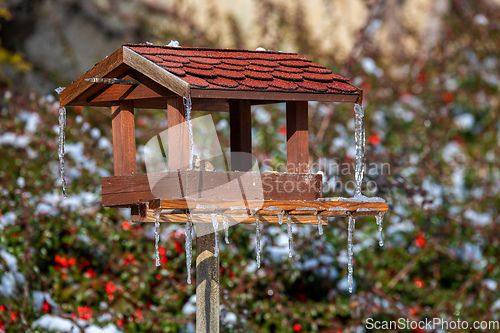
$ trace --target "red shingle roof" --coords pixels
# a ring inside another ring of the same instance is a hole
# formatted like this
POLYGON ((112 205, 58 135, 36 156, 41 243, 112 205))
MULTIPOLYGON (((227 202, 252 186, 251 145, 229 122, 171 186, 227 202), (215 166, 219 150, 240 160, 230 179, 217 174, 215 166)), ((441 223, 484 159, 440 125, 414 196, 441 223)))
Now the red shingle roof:
POLYGON ((143 44, 126 44, 125 46, 190 84, 194 88, 221 90, 274 91, 289 92, 314 93, 355 94, 358 90, 349 83, 348 79, 344 78, 298 54, 267 51, 254 51, 231 49, 196 48, 188 47, 173 47, 143 44))

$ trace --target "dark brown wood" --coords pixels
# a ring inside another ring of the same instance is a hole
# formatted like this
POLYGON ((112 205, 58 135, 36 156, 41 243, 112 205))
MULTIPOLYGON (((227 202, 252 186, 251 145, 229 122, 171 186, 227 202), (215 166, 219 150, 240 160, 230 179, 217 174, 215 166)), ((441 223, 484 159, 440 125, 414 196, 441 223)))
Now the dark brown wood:
MULTIPOLYGON (((166 98, 177 95, 137 71, 130 69, 120 76, 119 79, 131 80, 140 82, 138 86, 122 85, 99 85, 102 86, 100 91, 92 96, 88 97, 87 101, 92 103, 107 102, 115 103, 122 100, 132 100, 136 101, 153 99, 158 98, 166 98)), ((137 107, 137 103, 133 104, 137 107)), ((164 104, 161 108, 165 108, 164 104)))
POLYGON ((185 170, 189 168, 190 145, 188 129, 186 121, 186 116, 182 97, 173 97, 168 99, 167 105, 168 123, 168 157, 169 169, 170 171, 181 170, 185 170))
POLYGON ((231 170, 247 171, 252 169, 252 137, 251 132, 252 128, 251 117, 251 106, 249 100, 234 100, 229 101, 230 119, 230 138, 231 160, 231 170))
POLYGON ((290 173, 309 173, 309 150, 308 127, 308 102, 286 102, 286 117, 287 139, 287 171, 290 173))
POLYGON ((132 101, 125 101, 116 106, 112 107, 112 126, 114 166, 114 173, 116 176, 136 174, 137 171, 136 160, 135 129, 134 114, 134 106, 132 101))
POLYGON ((190 97, 190 85, 178 77, 143 57, 127 47, 123 47, 123 62, 139 72, 145 75, 154 81, 182 97, 190 97))
POLYGON ((242 196, 242 190, 247 200, 271 200, 275 199, 292 200, 315 200, 322 197, 322 176, 314 174, 249 173, 213 171, 202 171, 187 170, 179 172, 150 173, 149 175, 143 174, 115 177, 102 177, 102 205, 107 207, 132 205, 141 202, 146 202, 157 197, 168 198, 177 198, 185 196, 215 201, 232 200, 242 196), (243 189, 234 186, 234 184, 244 183, 243 189), (179 179, 183 180, 183 188, 180 187, 179 179), (152 190, 150 187, 150 183, 154 185, 152 190), (236 193, 229 192, 236 189, 236 193), (233 185, 227 185, 231 181, 233 185))
POLYGON ((191 88, 191 94, 192 98, 228 99, 229 100, 243 99, 248 100, 264 100, 280 102, 287 101, 309 101, 342 102, 354 102, 358 99, 359 93, 347 94, 314 93, 281 92, 257 91, 216 90, 191 88))
MULTIPOLYGON (((193 111, 223 112, 229 112, 229 107, 227 101, 222 99, 210 101, 206 99, 192 99, 192 107, 193 111)), ((135 108, 148 109, 165 109, 165 105, 167 105, 168 97, 160 97, 154 98, 149 98, 133 99, 135 108)), ((93 106, 96 107, 110 107, 116 105, 117 101, 94 102, 80 101, 76 101, 67 105, 93 106)), ((128 98, 123 99, 128 101, 128 98)), ((171 94, 166 96, 172 96, 171 94)))
POLYGON ((123 62, 123 55, 122 48, 119 49, 103 60, 97 64, 91 69, 82 76, 76 80, 69 86, 61 92, 60 97, 60 102, 61 106, 67 105, 92 86, 95 84, 85 81, 86 78, 95 77, 105 77, 111 72, 115 69, 119 67, 123 62))

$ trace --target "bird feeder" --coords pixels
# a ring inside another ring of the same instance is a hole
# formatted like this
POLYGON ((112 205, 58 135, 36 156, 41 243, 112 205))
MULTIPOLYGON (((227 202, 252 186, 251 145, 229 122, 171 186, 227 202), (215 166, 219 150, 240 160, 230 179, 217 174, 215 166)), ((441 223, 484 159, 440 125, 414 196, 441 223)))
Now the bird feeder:
POLYGON ((282 52, 161 46, 146 44, 126 44, 97 64, 60 93, 61 106, 88 106, 111 107, 114 167, 114 176, 102 178, 102 205, 106 207, 131 207, 133 222, 156 222, 189 223, 189 215, 196 225, 198 237, 196 247, 197 332, 219 332, 219 263, 215 246, 217 233, 199 232, 203 228, 212 228, 213 214, 222 214, 233 222, 244 223, 273 223, 280 223, 285 215, 289 223, 326 225, 330 216, 379 215, 389 209, 385 200, 371 200, 362 196, 351 198, 323 198, 322 174, 311 174, 309 169, 308 116, 308 101, 362 103, 362 91, 340 76, 300 55, 282 52), (260 172, 253 169, 251 126, 251 106, 257 105, 286 102, 286 140, 287 172, 260 172), (229 112, 230 124, 230 171, 197 170, 192 167, 193 154, 189 137, 198 129, 189 122, 191 110, 229 112), (176 128, 175 135, 168 135, 168 170, 154 175, 158 181, 151 187, 151 175, 137 173, 134 117, 136 108, 167 109, 168 130, 176 128), (249 174, 252 178, 237 196, 231 191, 218 191, 216 195, 210 190, 231 182, 241 184, 249 174), (198 189, 197 193, 189 192, 193 187, 198 189), (272 186, 263 186, 258 184, 276 184, 272 186), (213 208, 212 215, 206 212, 213 208))

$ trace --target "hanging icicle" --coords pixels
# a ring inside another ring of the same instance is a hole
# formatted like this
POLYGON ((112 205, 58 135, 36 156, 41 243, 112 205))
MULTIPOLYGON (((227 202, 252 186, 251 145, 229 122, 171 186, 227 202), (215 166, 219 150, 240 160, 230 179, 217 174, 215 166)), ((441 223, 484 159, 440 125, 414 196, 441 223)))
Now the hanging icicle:
POLYGON ((361 187, 364 175, 365 169, 364 161, 365 145, 365 132, 363 120, 364 114, 364 110, 362 105, 356 103, 354 106, 355 120, 355 132, 356 154, 355 177, 355 197, 361 195, 361 187))
MULTIPOLYGON (((65 167, 65 157, 64 159, 65 151, 65 141, 66 119, 66 111, 65 107, 59 107, 59 144, 58 153, 60 169, 60 174, 62 183, 62 187, 63 197, 65 198, 67 197, 66 190, 65 167)), ((60 87, 54 90, 59 94, 66 88, 64 87, 60 87)))
POLYGON ((256 224, 256 251, 257 267, 260 268, 261 264, 261 250, 260 243, 261 239, 260 226, 259 215, 255 214, 254 216, 256 224))
POLYGON ((188 129, 188 133, 190 141, 190 146, 189 165, 189 170, 193 170, 194 152, 194 141, 192 129, 191 115, 192 107, 191 95, 190 94, 187 98, 183 97, 185 111, 186 117, 186 121, 188 129))
POLYGON ((185 229, 185 250, 186 254, 187 276, 187 283, 191 285, 191 272, 192 250, 192 221, 191 216, 189 212, 187 212, 187 219, 185 229))
POLYGON ((379 242, 379 246, 382 247, 384 246, 383 235, 383 221, 384 213, 380 211, 379 211, 377 215, 375 216, 377 225, 378 225, 378 232, 379 242))
POLYGON ((318 221, 318 231, 319 235, 323 235, 322 219, 323 218, 319 215, 317 215, 318 221))
POLYGON ((223 225, 225 236, 225 240, 226 244, 229 244, 228 234, 229 232, 229 228, 228 217, 223 212, 222 217, 223 225))
POLYGON ((211 213, 212 222, 214 230, 215 244, 214 256, 217 257, 218 257, 219 252, 218 237, 218 224, 217 213, 215 212, 213 213, 211 213))
POLYGON ((292 229, 291 216, 288 214, 286 215, 287 219, 287 229, 289 241, 289 256, 291 259, 292 255, 293 239, 292 229))
POLYGON ((160 224, 159 222, 161 210, 160 209, 156 209, 158 210, 155 210, 155 249, 156 267, 160 266, 159 247, 159 242, 160 224))
POLYGON ((348 219, 349 217, 348 226, 348 280, 349 292, 352 293, 353 289, 353 253, 354 255, 353 248, 353 235, 355 227, 355 219, 349 212, 348 219))

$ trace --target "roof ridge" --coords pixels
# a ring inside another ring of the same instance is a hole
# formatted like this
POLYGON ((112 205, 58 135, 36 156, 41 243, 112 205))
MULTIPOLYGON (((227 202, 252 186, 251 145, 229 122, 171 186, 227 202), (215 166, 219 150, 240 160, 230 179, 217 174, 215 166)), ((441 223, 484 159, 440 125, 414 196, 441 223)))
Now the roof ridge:
POLYGON ((200 47, 194 47, 186 46, 188 47, 178 46, 179 47, 172 46, 151 44, 139 43, 128 43, 121 45, 128 47, 139 47, 156 48, 160 48, 174 50, 180 50, 178 49, 186 50, 190 50, 201 51, 205 50, 227 52, 246 52, 260 54, 265 53, 272 54, 293 55, 305 57, 297 53, 280 51, 266 50, 265 51, 255 50, 240 49, 232 48, 222 48, 200 47))

